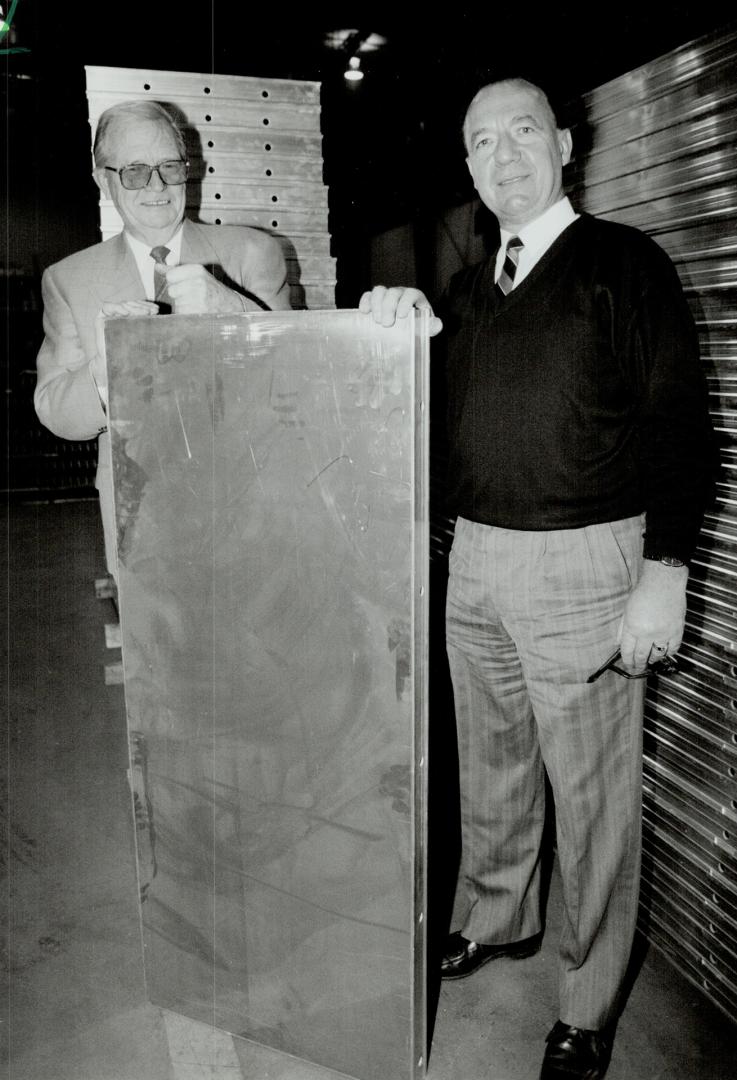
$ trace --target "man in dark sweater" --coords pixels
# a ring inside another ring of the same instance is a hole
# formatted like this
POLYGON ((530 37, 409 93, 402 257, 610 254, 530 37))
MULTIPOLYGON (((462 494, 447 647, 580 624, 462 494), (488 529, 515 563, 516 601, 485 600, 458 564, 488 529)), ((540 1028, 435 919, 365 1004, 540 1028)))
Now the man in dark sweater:
MULTIPOLYGON (((595 1080, 605 1075, 636 923, 640 863, 643 679, 626 678, 666 664, 679 649, 684 628, 686 583, 709 485, 712 442, 695 329, 674 268, 659 246, 637 230, 576 213, 562 191, 562 168, 571 154, 571 132, 559 129, 546 97, 536 86, 516 78, 485 86, 471 102, 463 130, 475 189, 500 222, 501 246, 489 259, 456 275, 430 333, 446 332, 451 500, 458 517, 450 560, 446 630, 459 737, 463 855, 443 976, 460 979, 498 956, 524 958, 538 950, 541 938, 540 869, 546 772, 553 792, 564 909, 559 965, 560 1017, 549 1034, 540 1080, 576 1076, 595 1080), (617 663, 591 679, 618 647, 617 663)), ((361 297, 360 307, 386 326, 429 302, 419 290, 378 287, 361 297)))

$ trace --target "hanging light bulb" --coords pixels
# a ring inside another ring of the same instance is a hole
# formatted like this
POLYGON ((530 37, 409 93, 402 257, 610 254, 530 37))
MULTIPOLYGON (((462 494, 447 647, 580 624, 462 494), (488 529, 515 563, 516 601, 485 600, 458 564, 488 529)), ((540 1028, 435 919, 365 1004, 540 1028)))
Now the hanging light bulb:
POLYGON ((354 82, 360 81, 364 76, 364 72, 360 70, 360 58, 356 56, 351 56, 348 62, 348 67, 344 73, 344 77, 347 81, 354 82))

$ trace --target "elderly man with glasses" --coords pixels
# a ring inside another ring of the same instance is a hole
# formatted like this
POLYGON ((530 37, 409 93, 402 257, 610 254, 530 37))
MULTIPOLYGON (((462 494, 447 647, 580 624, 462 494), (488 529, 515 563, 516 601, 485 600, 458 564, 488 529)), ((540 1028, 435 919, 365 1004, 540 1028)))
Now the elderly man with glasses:
POLYGON ((166 109, 155 101, 121 103, 105 111, 98 120, 94 149, 94 179, 104 195, 112 201, 123 221, 123 231, 115 237, 77 253, 46 269, 42 282, 45 337, 39 353, 35 408, 42 423, 59 436, 76 441, 99 437, 97 483, 99 489, 108 569, 115 576, 115 551, 105 366, 102 354, 101 333, 103 316, 222 313, 291 308, 284 258, 277 240, 260 230, 234 226, 208 226, 185 219, 187 160, 183 135, 166 109))

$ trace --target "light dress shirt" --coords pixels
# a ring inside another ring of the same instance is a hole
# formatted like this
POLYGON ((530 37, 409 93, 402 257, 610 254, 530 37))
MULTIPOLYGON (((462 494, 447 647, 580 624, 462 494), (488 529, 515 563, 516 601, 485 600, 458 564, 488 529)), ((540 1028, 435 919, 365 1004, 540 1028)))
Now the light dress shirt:
POLYGON ((539 217, 521 228, 518 232, 514 233, 501 229, 501 245, 496 259, 495 282, 499 280, 505 256, 507 243, 512 236, 518 236, 523 243, 519 256, 513 287, 518 286, 557 238, 570 224, 580 216, 573 208, 568 198, 564 197, 548 209, 539 217))

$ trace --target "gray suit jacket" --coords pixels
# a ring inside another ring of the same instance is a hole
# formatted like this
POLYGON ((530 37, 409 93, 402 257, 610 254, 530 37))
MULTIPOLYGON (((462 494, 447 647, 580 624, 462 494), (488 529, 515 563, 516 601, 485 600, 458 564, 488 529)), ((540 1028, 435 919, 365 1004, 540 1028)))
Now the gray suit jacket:
MULTIPOLYGON (((92 370, 99 374, 104 369, 97 351, 96 319, 103 303, 146 299, 134 256, 123 234, 74 254, 48 268, 42 278, 45 337, 37 359, 38 379, 33 402, 41 422, 58 436, 76 441, 99 437, 97 483, 100 495, 108 568, 115 573, 110 446, 106 415, 92 370)), ((180 262, 205 265, 217 278, 243 296, 244 310, 275 309, 290 309, 285 263, 278 240, 258 230, 236 226, 211 226, 185 221, 180 262)))

